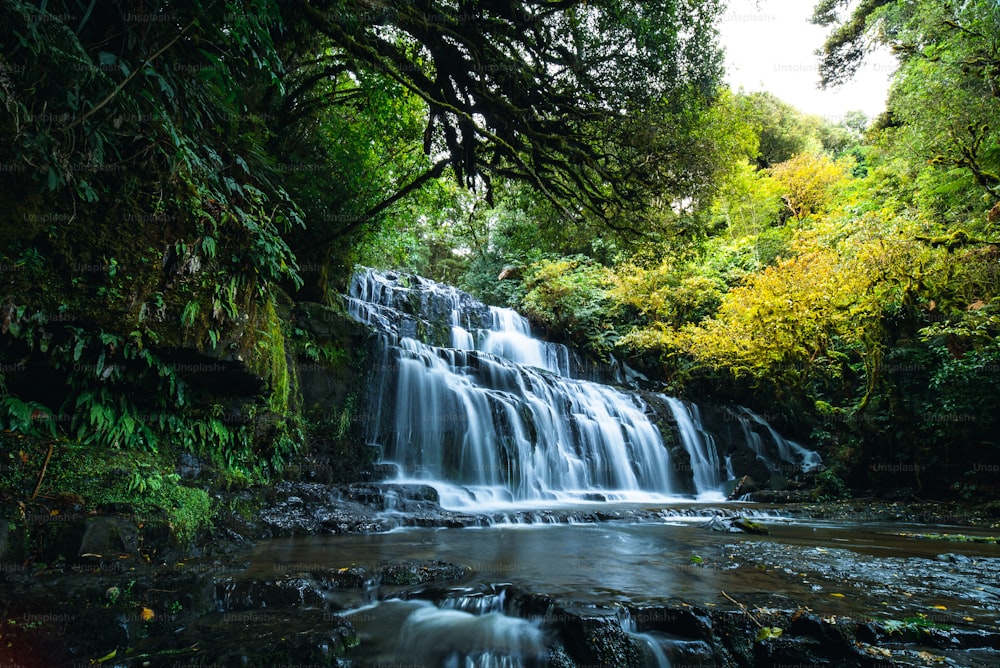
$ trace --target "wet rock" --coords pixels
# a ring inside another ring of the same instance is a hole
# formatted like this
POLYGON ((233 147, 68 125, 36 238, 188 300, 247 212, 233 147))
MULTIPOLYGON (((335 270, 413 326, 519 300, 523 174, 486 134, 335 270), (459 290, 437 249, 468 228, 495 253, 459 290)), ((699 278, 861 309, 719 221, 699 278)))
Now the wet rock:
POLYGON ((371 511, 362 507, 346 506, 345 507, 321 508, 313 512, 314 523, 311 530, 323 533, 341 534, 346 533, 369 533, 385 531, 390 528, 371 511))
POLYGON ((800 636, 812 638, 819 642, 828 657, 843 657, 852 654, 853 639, 855 632, 855 625, 848 620, 829 622, 813 614, 801 614, 793 619, 785 634, 789 636, 800 636))
POLYGON ((480 517, 441 510, 436 490, 427 485, 404 485, 384 483, 358 483, 347 485, 331 485, 301 482, 284 482, 274 488, 274 497, 258 515, 265 527, 275 535, 290 535, 300 533, 324 533, 329 534, 381 532, 400 526, 479 526, 482 522, 480 517))
POLYGON ((1000 631, 991 631, 983 629, 975 630, 957 629, 953 631, 953 636, 962 648, 967 649, 981 649, 985 648, 997 650, 1000 650, 1000 631))
POLYGON ((604 608, 582 607, 560 607, 553 610, 547 618, 558 633, 570 657, 580 665, 613 666, 624 668, 637 668, 643 665, 642 653, 635 643, 621 627, 615 610, 604 608))
POLYGON ((716 668, 719 664, 719 652, 711 643, 704 641, 673 640, 670 644, 668 650, 671 665, 677 667, 682 666, 686 668, 716 668))
POLYGON ((470 572, 464 567, 441 561, 429 561, 427 562, 394 562, 382 564, 380 571, 383 583, 390 585, 414 585, 426 583, 460 579, 470 572))
POLYGON ((171 661, 160 665, 268 667, 279 666, 334 666, 349 665, 340 658, 361 642, 351 623, 335 614, 316 611, 289 611, 280 609, 222 613, 206 617, 175 635, 168 644, 159 639, 138 644, 137 648, 155 656, 159 647, 172 652, 171 661))
POLYGON ((546 664, 547 668, 578 668, 576 663, 571 658, 562 644, 557 642, 550 646, 548 659, 546 664))
POLYGON ((241 580, 230 578, 223 579, 216 584, 216 592, 217 610, 222 611, 286 608, 309 606, 322 607, 325 600, 312 581, 298 577, 290 577, 273 581, 241 580))
POLYGON ((951 553, 936 555, 936 560, 950 563, 963 564, 971 562, 972 560, 969 556, 951 553))
POLYGON ((656 631, 686 638, 692 638, 700 640, 710 640, 714 639, 713 628, 713 623, 710 615, 702 609, 687 607, 674 607, 652 606, 631 609, 631 618, 635 622, 637 631, 642 632, 656 631))
POLYGON ((832 658, 824 654, 822 642, 809 637, 788 637, 782 636, 754 643, 753 656, 753 666, 808 666, 812 668, 832 667, 845 664, 839 664, 832 658))
POLYGON ((183 479, 188 480, 194 480, 199 478, 204 471, 207 465, 207 461, 189 453, 183 453, 178 457, 178 462, 175 468, 175 472, 183 479))
POLYGON ((731 517, 723 518, 725 517, 714 516, 707 521, 699 525, 699 528, 719 532, 739 533, 743 530, 734 525, 735 519, 731 517))
POLYGON ((86 521, 85 528, 77 554, 81 556, 91 555, 99 557, 116 557, 121 554, 132 555, 138 555, 139 537, 139 531, 134 521, 129 518, 117 517, 94 517, 86 521))
POLYGON ((330 589, 365 589, 381 582, 381 574, 374 574, 362 566, 351 566, 333 570, 313 571, 309 575, 330 589))

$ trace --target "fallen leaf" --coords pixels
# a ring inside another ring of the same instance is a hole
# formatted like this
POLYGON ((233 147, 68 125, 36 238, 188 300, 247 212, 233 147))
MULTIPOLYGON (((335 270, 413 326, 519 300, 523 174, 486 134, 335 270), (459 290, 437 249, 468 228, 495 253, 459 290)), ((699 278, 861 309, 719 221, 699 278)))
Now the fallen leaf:
POLYGON ((144 621, 149 621, 151 620, 156 616, 153 610, 149 608, 143 607, 140 614, 140 618, 144 621))
POLYGON ((834 597, 843 598, 845 597, 845 595, 841 593, 831 593, 830 595, 834 597))
POLYGON ((945 661, 944 657, 932 654, 926 651, 919 651, 918 656, 923 660, 932 663, 940 663, 945 661))
POLYGON ((109 660, 114 658, 117 654, 117 648, 106 655, 98 659, 93 661, 97 663, 102 663, 109 660))

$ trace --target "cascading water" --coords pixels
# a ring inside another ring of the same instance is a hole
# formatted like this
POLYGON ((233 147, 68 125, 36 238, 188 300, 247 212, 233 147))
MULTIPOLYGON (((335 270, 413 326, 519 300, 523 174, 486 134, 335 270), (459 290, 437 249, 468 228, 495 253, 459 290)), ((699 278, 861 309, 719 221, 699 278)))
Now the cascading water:
POLYGON ((397 657, 400 665, 439 666, 446 668, 525 668, 544 665, 547 651, 543 634, 538 623, 508 616, 500 612, 493 611, 477 614, 458 609, 436 607, 427 602, 418 602, 415 609, 399 627, 397 657))
POLYGON ((644 655, 645 663, 650 668, 671 668, 672 664, 663 648, 660 640, 651 634, 639 632, 628 608, 621 607, 617 613, 617 618, 622 630, 636 641, 644 655))
POLYGON ((823 464, 819 454, 783 437, 765 420, 747 408, 740 406, 738 417, 748 445, 772 473, 788 472, 789 470, 814 471, 823 464), (753 429, 754 424, 764 428, 770 436, 773 447, 769 448, 762 437, 753 429))
POLYGON ((685 403, 675 397, 662 397, 671 410, 679 431, 682 445, 690 457, 690 466, 694 483, 700 498, 706 499, 710 496, 716 496, 720 499, 724 497, 721 491, 724 482, 733 476, 722 477, 731 471, 721 463, 713 437, 702 428, 697 406, 685 403))
POLYGON ((460 290, 421 278, 368 269, 355 274, 347 301, 350 314, 382 333, 382 355, 372 389, 369 439, 382 449, 384 462, 397 464, 400 480, 431 483, 439 490, 442 506, 454 508, 518 507, 615 500, 658 502, 690 497, 720 500, 725 483, 731 476, 711 436, 702 429, 696 407, 662 395, 650 396, 669 407, 691 466, 674 460, 653 418, 654 408, 638 393, 594 381, 621 383, 623 376, 620 367, 594 368, 568 347, 532 337, 527 320, 512 310, 486 306, 460 290))

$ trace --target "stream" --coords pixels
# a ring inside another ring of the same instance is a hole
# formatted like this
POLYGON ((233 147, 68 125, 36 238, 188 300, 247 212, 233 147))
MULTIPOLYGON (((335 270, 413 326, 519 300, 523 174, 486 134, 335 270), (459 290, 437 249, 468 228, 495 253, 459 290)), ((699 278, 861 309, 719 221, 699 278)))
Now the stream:
MULTIPOLYGON (((327 602, 351 620, 362 641, 353 658, 363 665, 423 665, 492 666, 545 665, 557 613, 527 612, 512 594, 519 591, 547 597, 561 606, 608 611, 643 652, 642 666, 716 665, 705 647, 691 658, 690 639, 664 633, 638 631, 677 605, 700 608, 733 607, 723 594, 754 607, 758 619, 767 620, 770 610, 817 610, 827 618, 858 623, 924 619, 943 628, 974 625, 1000 631, 1000 555, 995 545, 914 539, 900 533, 956 533, 957 527, 811 521, 764 513, 756 517, 769 528, 769 535, 712 532, 701 525, 721 508, 705 505, 703 515, 665 516, 661 523, 610 521, 593 524, 513 525, 458 529, 403 529, 368 535, 296 537, 265 542, 254 552, 245 578, 265 579, 277 573, 324 572, 359 567, 376 573, 382 563, 443 561, 463 566, 466 576, 450 583, 395 587, 376 582, 364 589, 327 590, 327 602)), ((956 666, 1000 665, 996 649, 961 653, 956 666)))

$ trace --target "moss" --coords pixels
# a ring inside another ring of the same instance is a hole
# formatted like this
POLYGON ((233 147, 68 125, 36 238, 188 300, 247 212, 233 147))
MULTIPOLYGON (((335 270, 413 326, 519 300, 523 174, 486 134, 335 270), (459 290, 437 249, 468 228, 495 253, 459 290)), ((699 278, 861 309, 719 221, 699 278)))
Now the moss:
MULTIPOLYGON (((211 529, 214 510, 210 496, 203 490, 184 486, 174 474, 171 454, 108 449, 68 442, 55 444, 35 502, 52 510, 63 508, 65 512, 80 512, 102 511, 133 514, 143 523, 164 519, 171 527, 175 539, 183 546, 189 546, 199 533, 211 529)), ((0 485, 17 501, 28 502, 39 479, 47 448, 45 440, 31 438, 15 438, 11 433, 0 439, 0 485)), ((15 515, 6 519, 19 520, 15 515)))
POLYGON ((742 530, 747 533, 765 535, 770 533, 769 529, 764 525, 759 522, 754 521, 741 517, 736 519, 732 523, 733 526, 742 530))
POLYGON ((204 490, 179 485, 175 485, 163 491, 164 500, 168 502, 170 506, 167 510, 168 520, 178 541, 183 545, 190 545, 200 532, 210 530, 212 526, 212 500, 204 490))
POLYGON ((282 320, 278 317, 273 299, 268 299, 252 320, 253 326, 246 332, 242 346, 245 352, 244 360, 248 368, 257 375, 267 381, 269 390, 268 408, 279 415, 285 415, 296 405, 294 389, 298 385, 294 365, 289 363, 286 339, 282 320))

